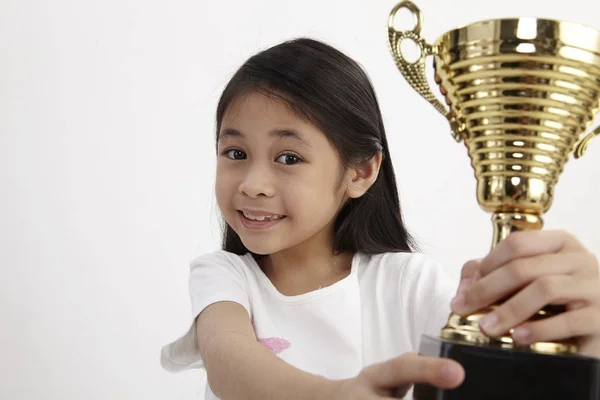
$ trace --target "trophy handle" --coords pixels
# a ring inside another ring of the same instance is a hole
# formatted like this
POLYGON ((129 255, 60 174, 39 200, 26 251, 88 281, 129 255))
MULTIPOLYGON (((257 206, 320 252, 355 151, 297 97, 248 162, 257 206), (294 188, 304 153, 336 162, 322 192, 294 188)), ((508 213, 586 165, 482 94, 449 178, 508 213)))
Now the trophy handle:
POLYGON ((577 159, 583 156, 587 150, 588 145, 591 139, 595 136, 600 136, 600 126, 599 126, 585 136, 576 146, 574 154, 575 158, 577 159))
POLYGON ((436 55, 436 48, 428 43, 420 36, 423 19, 420 10, 415 4, 408 0, 403 0, 394 7, 391 12, 388 21, 388 37, 391 51, 397 66, 404 77, 413 88, 442 114, 449 121, 452 135, 457 142, 460 142, 463 130, 449 110, 435 97, 427 80, 425 69, 425 60, 427 56, 436 55), (415 19, 416 24, 412 30, 400 31, 396 30, 394 26, 394 20, 401 9, 406 9, 410 11, 415 19), (420 49, 419 59, 412 63, 406 60, 403 55, 400 47, 403 40, 409 40, 414 42, 420 49))

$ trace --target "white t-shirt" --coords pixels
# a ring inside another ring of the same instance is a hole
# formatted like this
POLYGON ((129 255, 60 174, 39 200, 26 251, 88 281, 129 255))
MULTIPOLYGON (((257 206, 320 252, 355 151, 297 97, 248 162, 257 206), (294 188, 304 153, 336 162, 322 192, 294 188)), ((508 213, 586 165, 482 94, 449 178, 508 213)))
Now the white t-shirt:
MULTIPOLYGON (((192 322, 207 306, 220 301, 231 301, 243 305, 251 317, 258 340, 280 358, 299 369, 331 379, 354 378, 365 366, 384 361, 410 351, 418 351, 421 335, 428 334, 438 337, 450 314, 450 301, 456 292, 457 282, 432 259, 417 253, 388 253, 373 255, 358 253, 353 257, 351 271, 347 277, 330 286, 297 296, 287 296, 280 293, 260 268, 251 255, 240 256, 223 251, 217 251, 192 260, 189 282, 192 310, 192 322)), ((186 335, 162 348, 161 363, 166 370, 173 372, 204 367, 196 342, 195 326, 193 322, 186 335)), ((218 399, 207 384, 205 400, 218 399)))

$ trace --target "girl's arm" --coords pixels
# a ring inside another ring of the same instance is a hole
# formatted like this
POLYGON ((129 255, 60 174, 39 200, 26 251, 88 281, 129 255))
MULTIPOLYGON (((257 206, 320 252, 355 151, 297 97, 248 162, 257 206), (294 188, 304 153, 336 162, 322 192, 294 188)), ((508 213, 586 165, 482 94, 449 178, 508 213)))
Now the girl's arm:
POLYGON ((234 302, 220 302, 207 307, 199 316, 196 323, 200 350, 207 372, 209 385, 214 393, 223 400, 326 400, 387 399, 404 397, 414 382, 421 382, 443 388, 455 388, 464 380, 464 371, 457 361, 439 358, 426 357, 413 353, 407 353, 384 362, 372 365, 362 370, 357 377, 343 380, 330 380, 304 372, 288 364, 270 352, 257 341, 248 315, 244 307, 234 302))
POLYGON ((330 400, 339 383, 305 372, 290 365, 276 356, 257 341, 247 312, 242 305, 232 302, 219 302, 207 307, 198 317, 196 323, 198 344, 207 372, 208 382, 213 393, 223 400, 252 399, 268 400, 275 399, 280 400, 325 399, 330 400))

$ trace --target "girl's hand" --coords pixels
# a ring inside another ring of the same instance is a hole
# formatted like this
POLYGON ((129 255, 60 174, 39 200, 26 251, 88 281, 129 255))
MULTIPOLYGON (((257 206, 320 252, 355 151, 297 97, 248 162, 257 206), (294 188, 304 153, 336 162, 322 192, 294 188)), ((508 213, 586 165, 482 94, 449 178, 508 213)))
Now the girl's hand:
POLYGON ((537 342, 576 338, 580 354, 600 358, 600 268, 597 257, 589 251, 571 234, 561 231, 529 231, 513 233, 496 247, 482 260, 468 262, 463 268, 458 292, 452 303, 452 310, 459 315, 467 315, 502 299, 509 298, 493 312, 482 318, 480 324, 482 331, 492 337, 502 335, 515 328, 512 335, 516 343, 527 344, 537 342), (566 312, 537 322, 525 322, 545 305, 566 305, 566 312))
POLYGON ((412 386, 413 383, 427 383, 440 388, 454 388, 460 385, 464 378, 464 371, 461 365, 454 360, 422 356, 415 353, 406 353, 398 357, 382 363, 372 365, 362 370, 360 374, 355 378, 334 382, 333 394, 328 394, 326 398, 336 400, 361 400, 403 398, 412 386))

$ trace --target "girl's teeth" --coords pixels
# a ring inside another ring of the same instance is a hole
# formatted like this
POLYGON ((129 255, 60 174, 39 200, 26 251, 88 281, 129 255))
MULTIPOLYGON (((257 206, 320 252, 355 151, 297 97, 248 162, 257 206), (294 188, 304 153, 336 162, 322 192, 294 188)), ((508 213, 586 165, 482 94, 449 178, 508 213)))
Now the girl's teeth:
POLYGON ((277 215, 265 216, 254 216, 249 214, 243 213, 244 215, 247 219, 261 222, 262 221, 269 221, 276 220, 280 218, 281 217, 277 215))

